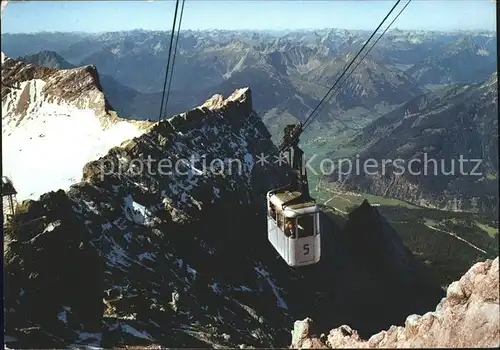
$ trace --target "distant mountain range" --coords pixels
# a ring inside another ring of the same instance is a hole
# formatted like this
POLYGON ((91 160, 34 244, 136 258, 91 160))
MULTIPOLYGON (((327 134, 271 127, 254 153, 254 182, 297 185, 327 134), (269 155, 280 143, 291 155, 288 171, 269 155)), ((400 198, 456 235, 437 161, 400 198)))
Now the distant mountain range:
MULTIPOLYGON (((307 153, 342 154, 362 150, 364 156, 413 156, 430 149, 448 161, 459 153, 485 157, 485 179, 472 182, 464 179, 405 179, 408 183, 386 187, 384 180, 349 179, 348 183, 359 189, 445 208, 483 210, 498 208, 486 193, 496 188, 492 183, 498 173, 495 133, 497 129, 494 83, 485 83, 496 70, 496 34, 487 32, 438 32, 392 30, 388 32, 352 74, 348 75, 324 106, 302 138, 307 153), (484 97, 489 96, 488 103, 478 104, 484 97), (414 181, 420 184, 413 188, 414 181)), ((342 70, 368 37, 370 32, 330 29, 279 33, 260 31, 184 31, 180 36, 172 86, 166 115, 171 116, 198 105, 214 94, 228 94, 242 86, 251 86, 253 93, 253 105, 275 139, 279 138, 285 124, 305 119, 318 104, 342 70)), ((65 69, 82 65, 94 65, 100 74, 100 82, 110 104, 123 118, 156 120, 159 116, 169 37, 165 32, 137 30, 99 34, 44 33, 29 35, 8 34, 2 36, 2 49, 8 55, 17 54, 22 60, 39 65, 65 69)))
MULTIPOLYGON (((412 175, 407 167, 404 175, 391 164, 384 174, 377 173, 372 176, 362 173, 346 177, 343 185, 365 192, 407 200, 423 205, 429 205, 444 209, 494 213, 498 212, 498 80, 496 72, 486 82, 470 85, 458 85, 445 88, 420 96, 374 121, 357 134, 345 147, 358 152, 361 163, 368 159, 376 160, 380 165, 383 159, 390 160, 402 159, 407 163, 413 159, 417 159, 412 166, 412 175), (460 166, 461 156, 464 160, 460 166)), ((337 172, 332 178, 339 177, 337 172)))
MULTIPOLYGON (((366 202, 355 211, 344 229, 322 216, 322 261, 308 269, 292 269, 277 256, 266 235, 265 193, 287 183, 290 169, 286 164, 257 165, 258 154, 275 152, 276 148, 260 118, 253 110, 251 89, 240 88, 226 98, 218 94, 201 106, 156 124, 119 119, 107 103, 94 66, 65 69, 46 68, 2 56, 2 73, 8 85, 20 85, 19 89, 2 86, 2 147, 6 150, 2 166, 10 173, 18 191, 16 214, 6 222, 5 260, 6 290, 5 342, 9 348, 122 347, 126 346, 223 347, 282 347, 289 342, 289 329, 295 319, 312 314, 324 330, 348 322, 368 335, 395 324, 403 324, 407 314, 424 312, 434 307, 444 294, 438 282, 416 258, 377 210, 366 202), (196 155, 219 160, 242 159, 241 171, 233 172, 223 166, 221 172, 182 161, 196 155), (153 169, 136 171, 134 164, 138 159, 169 160, 175 163, 175 171, 153 169)), ((55 56, 45 53, 37 57, 51 64, 66 64, 55 56)))
MULTIPOLYGON (((174 114, 199 104, 214 93, 227 93, 240 86, 251 86, 256 94, 254 101, 256 111, 266 119, 268 125, 281 124, 286 120, 303 120, 324 95, 350 57, 358 50, 369 35, 369 31, 353 31, 338 29, 280 32, 257 31, 184 31, 180 36, 172 87, 169 114, 174 114)), ((367 114, 378 116, 424 92, 428 84, 471 83, 481 81, 495 71, 496 46, 494 33, 480 32, 455 33, 393 30, 389 32, 351 77, 345 82, 327 107, 322 110, 322 118, 327 120, 345 113, 347 122, 352 118, 367 114)), ((2 51, 9 57, 30 56, 46 50, 53 51, 72 65, 95 65, 101 76, 103 85, 114 108, 128 118, 153 119, 158 116, 167 57, 169 34, 165 32, 136 30, 135 31, 94 34, 74 33, 2 34, 2 51), (107 82, 110 76, 114 81, 107 82)), ((56 65, 62 69, 66 66, 42 57, 38 58, 26 58, 41 65, 56 65)))
MULTIPOLYGON (((343 341, 357 329, 363 338, 383 347, 382 338, 390 336, 396 346, 405 342, 401 335, 415 335, 415 319, 424 341, 431 325, 443 325, 440 312, 467 310, 468 322, 452 322, 475 330, 497 313, 491 294, 498 279, 480 277, 498 275, 498 260, 479 265, 459 283, 449 285, 447 303, 469 302, 461 287, 482 284, 485 299, 464 309, 460 303, 431 312, 446 293, 442 287, 457 279, 473 262, 498 255, 498 79, 493 69, 494 36, 490 33, 391 32, 344 83, 300 139, 307 157, 320 153, 331 158, 359 155, 359 161, 403 158, 404 163, 427 156, 444 161, 446 172, 457 158, 480 159, 479 168, 467 163, 465 170, 482 175, 451 174, 395 175, 390 163, 385 175, 352 174, 340 182, 333 173, 315 192, 320 213, 321 262, 302 268, 289 268, 268 242, 265 197, 269 190, 289 184, 290 166, 276 162, 259 164, 259 157, 277 153, 271 136, 280 136, 282 124, 303 120, 313 110, 346 63, 369 35, 366 31, 332 30, 283 32, 185 31, 182 37, 166 118, 159 123, 132 120, 158 118, 166 54, 166 33, 141 31, 94 34, 45 33, 25 35, 2 35, 2 118, 2 167, 18 189, 16 213, 4 218, 5 348, 128 347, 181 347, 248 348, 289 346, 292 325, 295 347, 312 335, 311 321, 293 322, 311 316, 318 335, 340 326, 329 338, 343 341), (222 161, 221 169, 206 169, 201 159, 222 161), (151 160, 169 160, 176 165, 170 172, 151 160), (239 172, 228 171, 233 159, 242 160, 239 172), (479 212, 489 214, 451 213, 444 210, 479 212), (377 195, 369 205, 366 192, 377 195)), ((495 318, 486 329, 494 329, 495 318)))
POLYGON ((410 75, 414 77, 420 84, 432 84, 469 83, 480 82, 486 80, 490 74, 496 70, 496 66, 497 58, 495 53, 488 50, 487 48, 476 43, 471 37, 467 36, 446 44, 440 52, 417 63, 406 71, 410 75))
POLYGON ((68 62, 60 55, 57 52, 45 50, 38 53, 31 55, 24 56, 19 58, 19 60, 39 66, 49 67, 50 68, 65 69, 69 69, 76 68, 76 66, 68 62))

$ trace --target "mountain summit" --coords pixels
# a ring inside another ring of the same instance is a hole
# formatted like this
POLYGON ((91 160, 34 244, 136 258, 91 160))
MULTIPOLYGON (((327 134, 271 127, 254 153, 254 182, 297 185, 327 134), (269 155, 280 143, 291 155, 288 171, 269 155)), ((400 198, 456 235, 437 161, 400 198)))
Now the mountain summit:
MULTIPOLYGON (((58 124, 44 130, 59 148, 51 150, 49 167, 60 167, 57 172, 44 174, 42 194, 37 200, 25 200, 18 205, 16 213, 6 225, 5 266, 6 346, 22 348, 84 346, 114 347, 148 345, 183 347, 282 347, 289 343, 291 325, 297 319, 307 315, 316 318, 324 330, 348 322, 365 334, 372 334, 392 324, 401 324, 408 313, 427 311, 438 302, 443 293, 439 285, 431 280, 376 210, 366 202, 354 212, 344 228, 339 228, 323 216, 323 257, 320 263, 305 269, 291 269, 281 260, 267 240, 265 205, 265 192, 287 184, 288 166, 271 162, 259 164, 258 156, 275 154, 276 148, 267 129, 252 107, 252 91, 248 88, 236 89, 228 98, 216 94, 200 106, 157 123, 138 124, 137 133, 113 147, 93 153, 94 142, 106 138, 102 135, 90 142, 62 143, 57 137, 58 124), (56 176, 69 164, 74 164, 75 181, 58 182, 56 176), (72 159, 78 150, 86 156, 72 159), (356 221, 370 223, 365 227, 356 221)), ((5 90, 2 94, 9 130, 3 133, 27 133, 14 120, 38 122, 32 130, 37 130, 52 119, 66 121, 64 132, 74 138, 92 121, 105 131, 114 128, 113 120, 123 123, 108 107, 90 67, 62 71, 6 60, 12 74, 8 85, 20 85, 28 99, 28 113, 16 110, 19 103, 15 92, 5 90), (73 77, 67 91, 51 94, 69 74, 73 77), (49 108, 66 108, 63 115, 39 112, 49 108)), ((31 182, 18 181, 22 169, 13 161, 9 169, 19 175, 12 180, 21 194, 31 182)), ((45 167, 31 171, 28 180, 44 172, 48 159, 41 159, 45 167)), ((31 145, 29 137, 25 137, 22 152, 44 144, 31 145)), ((5 147, 15 147, 14 138, 7 141, 5 147)), ((33 162, 38 158, 33 155, 26 160, 33 162)))
POLYGON ((406 200, 422 205, 448 210, 497 213, 498 209, 497 195, 498 191, 498 82, 496 72, 486 81, 478 84, 450 86, 418 97, 376 120, 360 131, 346 146, 359 150, 360 160, 375 159, 381 164, 386 160, 406 160, 404 172, 399 170, 394 164, 389 164, 386 169, 373 174, 354 174, 345 181, 348 186, 362 191, 406 200), (415 159, 412 165, 408 162, 415 159))
POLYGON ((49 68, 68 69, 75 68, 75 66, 67 62, 61 55, 54 51, 45 50, 36 54, 25 56, 18 59, 28 63, 36 64, 34 65, 49 67, 49 68))
POLYGON ((101 88, 98 74, 94 65, 64 70, 38 66, 2 56, 2 85, 1 89, 2 109, 2 142, 3 150, 2 165, 4 174, 12 178, 18 191, 18 199, 34 199, 50 189, 65 188, 79 180, 82 168, 85 163, 104 154, 110 147, 118 145, 125 140, 140 135, 148 124, 144 122, 127 121, 119 118, 109 104, 101 88))

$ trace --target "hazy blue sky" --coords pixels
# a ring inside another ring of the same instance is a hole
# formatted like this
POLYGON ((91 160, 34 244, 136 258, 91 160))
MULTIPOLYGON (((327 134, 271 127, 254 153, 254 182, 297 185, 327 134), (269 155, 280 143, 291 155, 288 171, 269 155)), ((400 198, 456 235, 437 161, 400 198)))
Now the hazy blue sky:
MULTIPOLYGON (((374 29, 396 1, 386 0, 314 1, 224 0, 186 0, 183 24, 183 29, 205 29, 209 28, 228 29, 278 29, 323 28, 374 29)), ((97 32, 135 29, 170 30, 175 1, 171 0, 155 1, 130 1, 37 1, 9 2, 2 12, 2 32, 73 31, 97 32)), ((432 29, 436 30, 475 29, 496 30, 495 5, 492 0, 413 0, 393 26, 402 29, 432 29)))

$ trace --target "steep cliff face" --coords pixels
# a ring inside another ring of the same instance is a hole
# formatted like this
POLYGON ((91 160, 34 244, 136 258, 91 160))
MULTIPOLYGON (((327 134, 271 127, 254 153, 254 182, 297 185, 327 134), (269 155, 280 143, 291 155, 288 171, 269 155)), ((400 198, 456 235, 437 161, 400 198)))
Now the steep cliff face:
POLYGON ((496 62, 495 53, 487 51, 487 48, 475 42, 474 38, 469 35, 464 35, 444 46, 440 52, 432 52, 433 55, 417 63, 409 69, 406 73, 414 77, 421 85, 430 84, 476 83, 487 79, 489 74, 495 70, 496 62))
MULTIPOLYGON (((441 288, 417 261, 410 251, 406 248, 397 233, 379 212, 365 200, 362 204, 350 213, 345 225, 342 229, 333 227, 323 229, 327 234, 323 235, 324 253, 316 276, 306 281, 304 288, 310 288, 316 291, 311 305, 300 314, 305 317, 313 314, 317 327, 325 332, 334 327, 344 324, 349 324, 356 328, 363 336, 368 337, 394 324, 404 324, 405 317, 412 313, 423 313, 433 308, 444 294, 441 288)), ((329 223, 325 217, 324 224, 329 223)))
POLYGON ((17 114, 21 114, 19 109, 24 106, 28 107, 30 102, 36 102, 28 99, 28 97, 38 97, 38 102, 40 98, 44 98, 44 102, 63 103, 69 104, 82 109, 92 109, 98 116, 102 116, 111 112, 110 106, 108 105, 99 83, 99 78, 95 66, 90 65, 71 69, 62 69, 50 68, 31 64, 10 58, 3 55, 2 60, 2 75, 3 79, 2 90, 2 99, 12 100, 21 95, 20 101, 16 101, 18 106, 10 101, 5 109, 7 113, 17 114), (31 88, 39 88, 45 96, 28 96, 31 88), (23 87, 29 85, 28 90, 23 87), (15 95, 8 95, 13 92, 15 95))
POLYGON ((425 206, 447 210, 476 212, 494 214, 498 212, 498 80, 496 72, 486 81, 480 84, 447 87, 418 97, 375 121, 366 127, 348 143, 348 147, 358 150, 359 164, 366 164, 366 168, 357 167, 361 170, 352 170, 349 176, 339 176, 339 172, 335 172, 331 177, 333 181, 345 180, 345 186, 364 192, 401 199, 425 206), (371 167, 375 163, 375 170, 371 167))
POLYGON ((499 257, 475 264, 460 280, 453 283, 448 287, 447 294, 438 305, 434 312, 429 312, 421 316, 413 314, 407 317, 404 327, 391 326, 389 330, 378 333, 372 336, 367 340, 362 340, 356 331, 345 325, 330 331, 328 335, 323 334, 319 337, 314 334, 314 324, 310 318, 300 321, 296 321, 292 333, 292 348, 338 348, 342 347, 353 348, 437 348, 500 347, 499 271, 499 257))
POLYGON ((105 154, 110 147, 119 145, 122 141, 141 135, 150 123, 127 121, 119 118, 109 105, 101 88, 95 67, 89 66, 65 70, 42 67, 11 59, 2 55, 2 84, 1 88, 2 110, 2 145, 3 151, 2 162, 3 174, 12 178, 18 192, 18 199, 35 199, 45 192, 53 189, 66 188, 80 180, 82 165, 105 154))
MULTIPOLYGON (((324 331, 347 322, 368 336, 393 324, 403 324, 407 314, 427 311, 439 301, 443 292, 426 274, 378 212, 366 202, 352 213, 345 228, 341 229, 322 216, 322 261, 318 264, 301 269, 289 268, 268 242, 266 233, 265 192, 287 183, 288 166, 272 162, 257 164, 257 155, 272 155, 276 150, 264 125, 252 108, 252 93, 246 88, 237 90, 227 98, 217 94, 201 106, 158 123, 145 123, 138 135, 102 152, 89 154, 90 162, 78 157, 78 179, 64 187, 51 176, 42 182, 49 190, 66 189, 42 194, 38 200, 28 200, 21 203, 15 216, 5 227, 5 330, 7 346, 16 348, 86 346, 114 347, 152 345, 175 347, 282 347, 289 343, 290 328, 296 319, 313 316, 324 331)), ((89 150, 91 143, 73 144, 76 150, 89 150)), ((104 115, 98 120, 105 124, 114 117, 104 115)), ((59 156, 66 145, 56 142, 59 156)), ((51 166, 64 168, 64 162, 53 162, 51 166)), ((31 161, 44 157, 34 151, 31 161)), ((13 177, 19 192, 23 186, 13 177)), ((57 75, 64 71, 48 70, 57 75)), ((76 76, 73 85, 80 86, 76 76)))
POLYGON ((265 240, 262 227, 256 228, 255 217, 264 207, 263 195, 268 190, 285 182, 285 169, 272 165, 259 168, 254 161, 255 155, 274 150, 269 134, 252 109, 250 89, 240 89, 227 99, 217 95, 199 108, 154 125, 144 134, 110 150, 105 156, 84 166, 82 182, 72 185, 68 191, 51 192, 41 196, 39 201, 24 201, 7 229, 6 268, 6 331, 15 347, 84 345, 95 344, 105 347, 154 343, 181 346, 205 344, 224 346, 271 344, 275 342, 274 333, 285 335, 283 315, 275 309, 286 308, 266 269, 265 255, 251 256, 265 240), (255 202, 263 204, 254 208, 251 203, 255 202), (162 161, 164 167, 154 167, 162 161))

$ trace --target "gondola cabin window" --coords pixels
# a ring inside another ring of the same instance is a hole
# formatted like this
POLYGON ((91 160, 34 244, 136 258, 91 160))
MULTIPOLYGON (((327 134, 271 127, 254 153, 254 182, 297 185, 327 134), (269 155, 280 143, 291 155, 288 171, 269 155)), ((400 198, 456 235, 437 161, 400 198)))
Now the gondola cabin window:
POLYGON ((285 218, 285 228, 284 232, 286 236, 293 239, 297 238, 296 233, 296 220, 291 218, 285 218))
POLYGON ((284 217, 283 212, 279 211, 276 211, 276 216, 277 224, 279 228, 279 229, 284 230, 284 217))
POLYGON ((276 222, 277 219, 275 206, 271 203, 269 203, 269 216, 276 222))
POLYGON ((309 237, 314 235, 314 215, 304 215, 297 218, 298 238, 300 238, 309 237))

